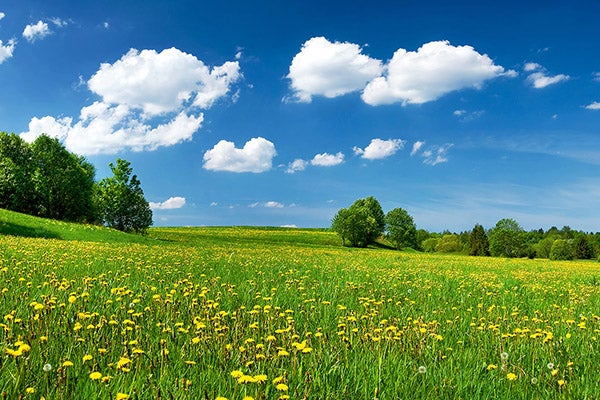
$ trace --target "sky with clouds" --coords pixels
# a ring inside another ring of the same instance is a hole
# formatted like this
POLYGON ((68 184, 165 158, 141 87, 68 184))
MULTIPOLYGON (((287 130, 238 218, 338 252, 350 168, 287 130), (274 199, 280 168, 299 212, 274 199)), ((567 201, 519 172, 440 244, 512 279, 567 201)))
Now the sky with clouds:
POLYGON ((196 1, 97 1, 59 2, 12 0, 0 1, 0 131, 15 132, 30 142, 43 133, 60 139, 69 150, 84 156, 96 166, 98 180, 110 174, 108 164, 118 158, 130 160, 153 210, 155 225, 252 225, 327 227, 337 210, 367 196, 376 196, 385 211, 402 206, 413 216, 418 227, 434 231, 470 229, 476 222, 490 228, 501 218, 514 218, 526 229, 568 225, 575 229, 600 232, 600 23, 600 3, 589 1, 556 2, 388 1, 355 2, 317 1, 200 2, 196 1))

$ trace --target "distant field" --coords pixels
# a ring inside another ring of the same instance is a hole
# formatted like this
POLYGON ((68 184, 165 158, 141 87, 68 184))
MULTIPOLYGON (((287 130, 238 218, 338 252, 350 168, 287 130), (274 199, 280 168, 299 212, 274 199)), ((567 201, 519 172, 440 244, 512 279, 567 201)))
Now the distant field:
POLYGON ((112 231, 66 224, 54 229, 49 221, 28 220, 29 226, 11 216, 10 229, 30 237, 0 236, 0 392, 5 398, 58 399, 245 399, 303 399, 511 399, 599 399, 600 262, 555 262, 544 260, 515 260, 405 253, 390 250, 342 248, 337 235, 323 230, 264 228, 152 228, 145 239, 112 231), (68 231, 76 232, 86 240, 76 240, 68 231))

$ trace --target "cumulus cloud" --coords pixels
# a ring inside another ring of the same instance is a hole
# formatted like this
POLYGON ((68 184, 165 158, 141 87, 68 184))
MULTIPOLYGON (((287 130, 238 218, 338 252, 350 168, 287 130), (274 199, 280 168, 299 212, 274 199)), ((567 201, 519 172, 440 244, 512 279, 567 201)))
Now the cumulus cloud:
POLYGON ((589 104, 588 105, 584 107, 589 110, 600 110, 600 102, 593 102, 589 104))
POLYGON ((98 154, 112 154, 122 151, 152 151, 160 147, 169 146, 191 139, 194 133, 203 125, 204 114, 198 110, 209 108, 220 98, 228 94, 230 87, 241 78, 238 62, 227 62, 223 65, 210 68, 194 56, 172 47, 159 53, 154 50, 131 50, 114 63, 104 63, 87 83, 90 90, 102 99, 82 108, 78 120, 68 117, 56 118, 49 116, 41 118, 33 117, 29 125, 29 130, 21 135, 31 141, 42 133, 61 139, 70 150, 83 155, 98 154))
POLYGON ((344 160, 344 155, 341 151, 336 154, 323 153, 315 155, 311 161, 310 160, 311 165, 316 166, 321 166, 325 167, 334 166, 341 164, 344 160))
POLYGON ((404 147, 405 141, 400 139, 394 139, 384 140, 377 138, 371 140, 370 144, 364 149, 355 146, 353 149, 355 154, 360 156, 365 159, 373 160, 378 159, 382 159, 394 155, 396 152, 404 147))
POLYGON ((301 171, 304 171, 309 163, 308 161, 301 159, 295 159, 294 161, 289 164, 286 170, 286 173, 293 173, 301 171))
POLYGON ((22 35, 27 41, 32 42, 38 39, 42 39, 43 38, 51 33, 48 24, 40 20, 35 24, 30 24, 25 27, 22 35))
POLYGON ((4 45, 2 40, 0 40, 0 64, 1 64, 7 59, 11 57, 12 57, 16 43, 15 40, 9 40, 5 46, 5 43, 4 45))
POLYGON ((417 141, 413 143, 412 149, 410 155, 411 156, 413 156, 418 153, 425 143, 424 141, 417 141))
POLYGON ((152 210, 163 210, 178 209, 183 207, 186 203, 186 199, 183 197, 171 197, 163 202, 149 202, 149 205, 152 210))
POLYGON ((1 12, 0 13, 0 20, 1 20, 5 17, 5 13, 1 12))
POLYGON ((235 143, 224 140, 221 140, 210 150, 205 153, 203 158, 204 162, 203 167, 208 170, 217 171, 224 171, 240 173, 245 172, 260 173, 270 170, 272 166, 272 160, 277 154, 273 143, 261 137, 250 139, 241 149, 235 147, 235 143))
POLYGON ((479 54, 472 46, 453 46, 447 41, 435 41, 424 44, 416 51, 408 51, 402 48, 397 50, 385 68, 385 74, 372 80, 365 88, 361 98, 370 105, 390 104, 400 102, 404 105, 409 104, 420 104, 435 100, 450 92, 466 88, 481 88, 485 81, 501 76, 515 76, 516 72, 511 70, 507 71, 500 65, 495 65, 490 56, 479 54))
POLYGON ((331 42, 323 37, 314 37, 304 43, 301 50, 293 59, 287 76, 291 81, 291 86, 294 92, 294 100, 302 102, 310 102, 313 96, 318 95, 332 98, 363 89, 368 82, 382 73, 383 69, 381 61, 362 54, 362 50, 359 45, 347 42, 331 42))
POLYGON ((527 79, 531 84, 534 88, 539 89, 544 88, 550 85, 569 80, 570 78, 569 76, 564 74, 560 74, 552 76, 548 75, 546 69, 542 65, 535 63, 526 63, 524 67, 524 72, 530 72, 527 79))

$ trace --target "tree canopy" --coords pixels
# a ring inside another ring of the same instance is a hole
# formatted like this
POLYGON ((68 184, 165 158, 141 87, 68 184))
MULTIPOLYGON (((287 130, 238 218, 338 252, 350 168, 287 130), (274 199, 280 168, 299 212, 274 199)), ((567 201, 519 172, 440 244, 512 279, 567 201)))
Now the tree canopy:
POLYGON ((387 237, 394 245, 397 249, 408 248, 418 248, 417 239, 417 230, 413 218, 409 215, 407 211, 401 208, 395 208, 386 214, 385 220, 387 227, 387 237))
POLYGON ((145 233, 147 229, 152 223, 152 212, 141 188, 141 184, 136 175, 132 175, 133 170, 128 161, 121 159, 117 159, 116 164, 111 163, 110 166, 113 176, 103 179, 98 183, 97 196, 97 206, 101 220, 108 226, 119 230, 128 232, 145 233))
POLYGON ((347 239, 352 247, 365 247, 373 242, 385 232, 385 215, 378 201, 373 197, 367 197, 369 198, 356 200, 348 209, 340 209, 332 219, 332 229, 342 237, 342 243, 345 245, 347 239))

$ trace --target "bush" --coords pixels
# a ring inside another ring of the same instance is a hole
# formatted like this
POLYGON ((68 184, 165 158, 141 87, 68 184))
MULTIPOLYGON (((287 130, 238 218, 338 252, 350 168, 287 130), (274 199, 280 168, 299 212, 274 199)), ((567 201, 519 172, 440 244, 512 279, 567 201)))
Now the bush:
POLYGON ((574 257, 573 252, 573 248, 572 244, 570 240, 560 239, 556 239, 553 244, 550 253, 550 260, 572 260, 574 257))

